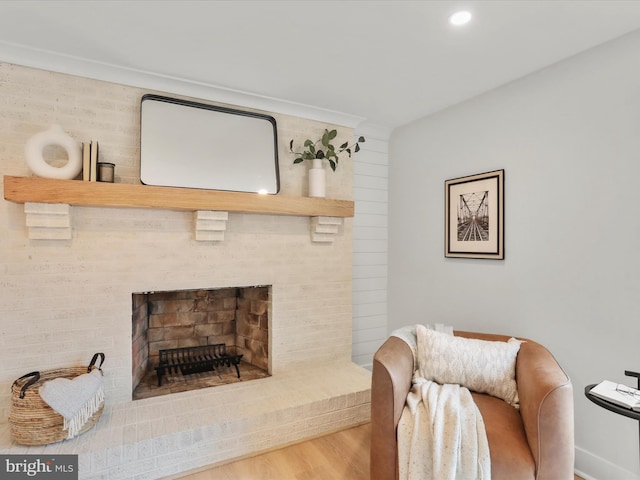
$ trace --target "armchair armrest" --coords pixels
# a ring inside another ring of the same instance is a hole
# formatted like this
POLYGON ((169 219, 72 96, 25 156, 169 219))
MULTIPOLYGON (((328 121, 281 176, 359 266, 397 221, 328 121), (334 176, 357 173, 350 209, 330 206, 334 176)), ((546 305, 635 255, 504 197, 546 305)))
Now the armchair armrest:
POLYGON ((396 430, 406 399, 411 387, 411 382, 414 370, 413 355, 410 348, 403 340, 392 336, 378 349, 373 360, 371 397, 377 400, 372 401, 371 414, 371 480, 394 480, 398 478, 397 463, 397 443, 396 430))
POLYGON ((516 362, 516 375, 520 405, 520 411, 528 441, 536 464, 536 479, 541 480, 573 479, 574 463, 574 447, 573 398, 572 385, 568 377, 548 350, 538 343, 528 340, 521 345, 516 362))

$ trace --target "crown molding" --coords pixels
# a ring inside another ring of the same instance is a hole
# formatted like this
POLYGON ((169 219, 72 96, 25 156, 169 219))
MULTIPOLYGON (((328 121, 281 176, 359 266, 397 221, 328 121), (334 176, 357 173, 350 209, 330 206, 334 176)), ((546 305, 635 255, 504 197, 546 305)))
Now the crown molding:
POLYGON ((393 128, 376 124, 368 123, 369 122, 364 122, 357 125, 354 132, 358 135, 363 135, 369 138, 374 138, 385 141, 389 141, 393 128))
POLYGON ((317 121, 354 128, 365 119, 360 117, 340 112, 222 87, 214 85, 113 64, 111 64, 6 42, 0 42, 0 61, 12 64, 67 74, 140 88, 153 90, 238 106, 294 116, 317 121))

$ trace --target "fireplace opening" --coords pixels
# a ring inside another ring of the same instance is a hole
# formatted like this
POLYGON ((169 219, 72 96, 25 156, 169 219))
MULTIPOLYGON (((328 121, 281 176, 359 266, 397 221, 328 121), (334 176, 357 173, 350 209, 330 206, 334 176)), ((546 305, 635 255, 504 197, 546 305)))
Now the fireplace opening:
POLYGON ((226 287, 225 288, 132 293, 132 380, 133 400, 263 378, 269 376, 269 336, 270 286, 226 287))

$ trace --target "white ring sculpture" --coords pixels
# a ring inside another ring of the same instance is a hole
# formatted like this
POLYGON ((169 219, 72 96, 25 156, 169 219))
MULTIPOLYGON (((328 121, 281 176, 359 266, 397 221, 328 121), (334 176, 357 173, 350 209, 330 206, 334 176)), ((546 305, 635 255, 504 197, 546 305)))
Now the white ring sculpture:
POLYGON ((57 179, 73 179, 82 171, 82 158, 80 145, 70 136, 64 132, 60 125, 52 125, 49 129, 34 135, 26 142, 25 149, 25 156, 27 165, 34 174, 41 177, 57 179), (68 161, 64 166, 58 167, 53 166, 46 162, 43 156, 44 148, 50 145, 56 145, 62 147, 67 153, 68 161))

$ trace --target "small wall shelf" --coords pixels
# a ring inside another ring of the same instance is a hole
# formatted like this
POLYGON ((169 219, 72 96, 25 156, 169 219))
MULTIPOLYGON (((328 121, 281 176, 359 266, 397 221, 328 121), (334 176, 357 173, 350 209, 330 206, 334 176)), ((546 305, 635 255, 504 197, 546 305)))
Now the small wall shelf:
POLYGON ((4 199, 16 203, 34 202, 39 203, 68 204, 76 206, 150 208, 190 211, 206 210, 242 213, 303 216, 354 217, 354 202, 346 200, 275 195, 263 195, 250 193, 154 186, 50 179, 35 177, 26 177, 4 176, 4 199))

